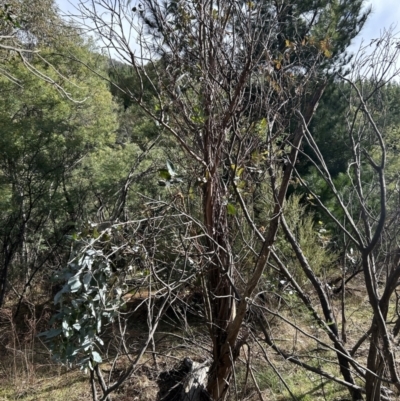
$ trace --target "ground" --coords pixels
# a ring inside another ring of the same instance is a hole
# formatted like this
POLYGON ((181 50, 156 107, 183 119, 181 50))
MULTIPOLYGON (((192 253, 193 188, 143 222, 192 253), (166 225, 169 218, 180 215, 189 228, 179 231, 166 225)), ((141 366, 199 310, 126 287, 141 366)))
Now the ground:
MULTIPOLYGON (((42 330, 52 311, 51 303, 25 304, 18 317, 14 318, 15 307, 10 301, 0 314, 0 401, 19 400, 23 401, 52 400, 85 401, 91 399, 88 373, 83 372, 76 368, 68 368, 53 361, 45 345, 35 335, 42 330)), ((250 401, 265 400, 287 401, 296 398, 303 401, 343 401, 348 399, 348 391, 342 387, 307 371, 285 360, 267 346, 263 339, 262 333, 253 322, 248 321, 252 334, 243 348, 234 373, 229 397, 230 401, 246 400, 250 401), (247 359, 251 349, 251 360, 247 359)), ((163 394, 168 401, 174 400, 173 392, 166 396, 165 386, 172 386, 173 381, 180 377, 179 370, 185 357, 190 357, 193 361, 204 362, 208 357, 209 342, 206 329, 197 317, 188 317, 184 323, 182 317, 171 311, 166 314, 155 338, 155 342, 143 356, 134 375, 113 395, 112 400, 131 401, 156 401, 163 394)), ((277 343, 286 349, 301 354, 305 361, 337 374, 333 351, 318 346, 306 333, 319 338, 326 338, 326 333, 312 322, 311 318, 298 301, 294 294, 274 301, 274 308, 280 307, 281 313, 297 323, 300 330, 269 316, 270 330, 277 343)), ((359 337, 369 328, 370 307, 362 283, 355 283, 347 293, 347 330, 349 341, 345 346, 350 349, 359 337)), ((125 370, 129 363, 127 357, 119 357, 116 363, 117 335, 116 328, 110 326, 104 335, 108 342, 108 353, 101 368, 106 379, 116 380, 125 370)), ((133 356, 147 334, 146 313, 137 310, 130 318, 126 333, 126 343, 133 356)), ((340 323, 340 301, 339 297, 334 300, 335 312, 340 323)), ((362 346, 357 354, 361 361, 366 355, 366 344, 362 346)), ((134 309, 138 303, 137 299, 129 306, 134 309)))

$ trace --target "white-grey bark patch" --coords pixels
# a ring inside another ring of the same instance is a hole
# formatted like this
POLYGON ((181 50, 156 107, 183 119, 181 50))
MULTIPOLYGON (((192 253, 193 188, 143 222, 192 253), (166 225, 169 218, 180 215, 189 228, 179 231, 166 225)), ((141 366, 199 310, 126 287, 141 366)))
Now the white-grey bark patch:
POLYGON ((210 362, 206 361, 201 363, 194 361, 190 358, 187 357, 176 367, 160 374, 158 382, 160 389, 158 396, 158 401, 209 401, 210 398, 206 390, 210 362))
POLYGON ((208 361, 201 363, 193 361, 189 358, 185 358, 183 363, 186 365, 189 370, 183 382, 182 397, 182 401, 202 401, 208 398, 206 394, 207 377, 209 369, 209 365, 208 361))

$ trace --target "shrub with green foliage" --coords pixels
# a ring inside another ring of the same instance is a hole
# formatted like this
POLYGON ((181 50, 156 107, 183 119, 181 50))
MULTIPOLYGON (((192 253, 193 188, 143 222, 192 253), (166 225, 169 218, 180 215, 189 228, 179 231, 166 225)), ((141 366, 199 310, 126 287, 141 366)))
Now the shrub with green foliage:
POLYGON ((66 268, 56 274, 55 280, 65 283, 61 290, 54 296, 54 302, 59 311, 52 318, 50 323, 53 328, 41 334, 49 344, 54 357, 64 363, 75 363, 84 369, 88 368, 92 369, 95 363, 102 363, 101 352, 101 347, 104 343, 101 337, 104 324, 111 323, 117 317, 119 310, 123 303, 121 283, 118 278, 119 274, 112 270, 109 256, 96 246, 97 239, 91 238, 87 240, 75 240, 70 260, 66 268))

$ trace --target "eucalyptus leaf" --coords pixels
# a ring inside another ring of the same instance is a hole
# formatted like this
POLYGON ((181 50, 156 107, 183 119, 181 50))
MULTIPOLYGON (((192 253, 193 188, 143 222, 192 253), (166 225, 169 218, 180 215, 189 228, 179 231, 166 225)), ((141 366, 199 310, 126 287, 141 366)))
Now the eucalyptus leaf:
POLYGON ((95 302, 100 300, 100 296, 99 293, 95 293, 97 294, 93 297, 92 301, 95 302))
POLYGON ((87 334, 86 336, 85 334, 84 340, 82 344, 82 348, 87 348, 91 346, 92 342, 92 341, 91 337, 87 334))
POLYGON ((71 302, 72 306, 76 309, 80 308, 79 307, 79 305, 78 301, 73 299, 71 302))
POLYGON ((87 272, 83 277, 83 285, 86 291, 89 289, 90 283, 92 278, 92 274, 91 272, 87 272))
POLYGON ((102 361, 102 359, 100 355, 97 351, 92 351, 92 355, 93 361, 97 363, 101 363, 102 361))
POLYGON ((67 330, 71 327, 70 326, 67 320, 63 320, 62 324, 62 328, 65 330, 67 330))
POLYGON ((82 284, 80 280, 79 276, 73 276, 68 280, 68 284, 70 287, 71 293, 76 292, 81 288, 82 284))
POLYGON ((95 336, 95 338, 99 344, 104 345, 104 341, 98 336, 95 336))
POLYGON ((74 325, 72 326, 75 330, 79 331, 81 329, 81 325, 78 323, 74 323, 76 324, 72 324, 74 325))
POLYGON ((176 175, 175 169, 174 166, 170 160, 166 160, 168 161, 166 162, 167 168, 169 173, 172 177, 176 175))
POLYGON ((54 298, 54 304, 57 304, 59 302, 62 295, 69 292, 70 290, 69 285, 67 284, 65 285, 64 285, 62 289, 58 292, 56 294, 54 298))
POLYGON ((99 295, 102 302, 105 303, 105 293, 104 289, 100 288, 99 291, 99 295))
POLYGON ((41 336, 45 336, 47 340, 48 339, 58 336, 63 331, 60 329, 53 329, 46 331, 39 334, 38 337, 41 336))

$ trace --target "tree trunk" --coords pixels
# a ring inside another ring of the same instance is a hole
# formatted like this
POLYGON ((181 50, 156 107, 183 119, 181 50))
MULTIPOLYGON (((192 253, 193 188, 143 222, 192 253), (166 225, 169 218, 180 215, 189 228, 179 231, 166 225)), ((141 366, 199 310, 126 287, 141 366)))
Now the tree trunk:
POLYGON ((213 342, 213 361, 210 371, 207 389, 213 400, 224 399, 228 385, 232 367, 237 356, 232 344, 227 344, 227 328, 235 317, 236 305, 234 286, 233 265, 231 250, 228 235, 228 225, 226 207, 224 200, 227 196, 226 191, 222 184, 218 171, 212 169, 209 173, 209 180, 205 186, 204 193, 204 219, 208 231, 207 250, 211 255, 208 271, 208 302, 210 307, 209 314, 209 325, 210 335, 213 342))
POLYGON ((378 328, 376 323, 373 323, 373 327, 371 336, 370 347, 367 361, 366 382, 366 401, 381 401, 381 382, 380 378, 375 376, 374 373, 377 374, 379 370, 379 366, 381 363, 381 358, 378 352, 379 333, 378 328))

